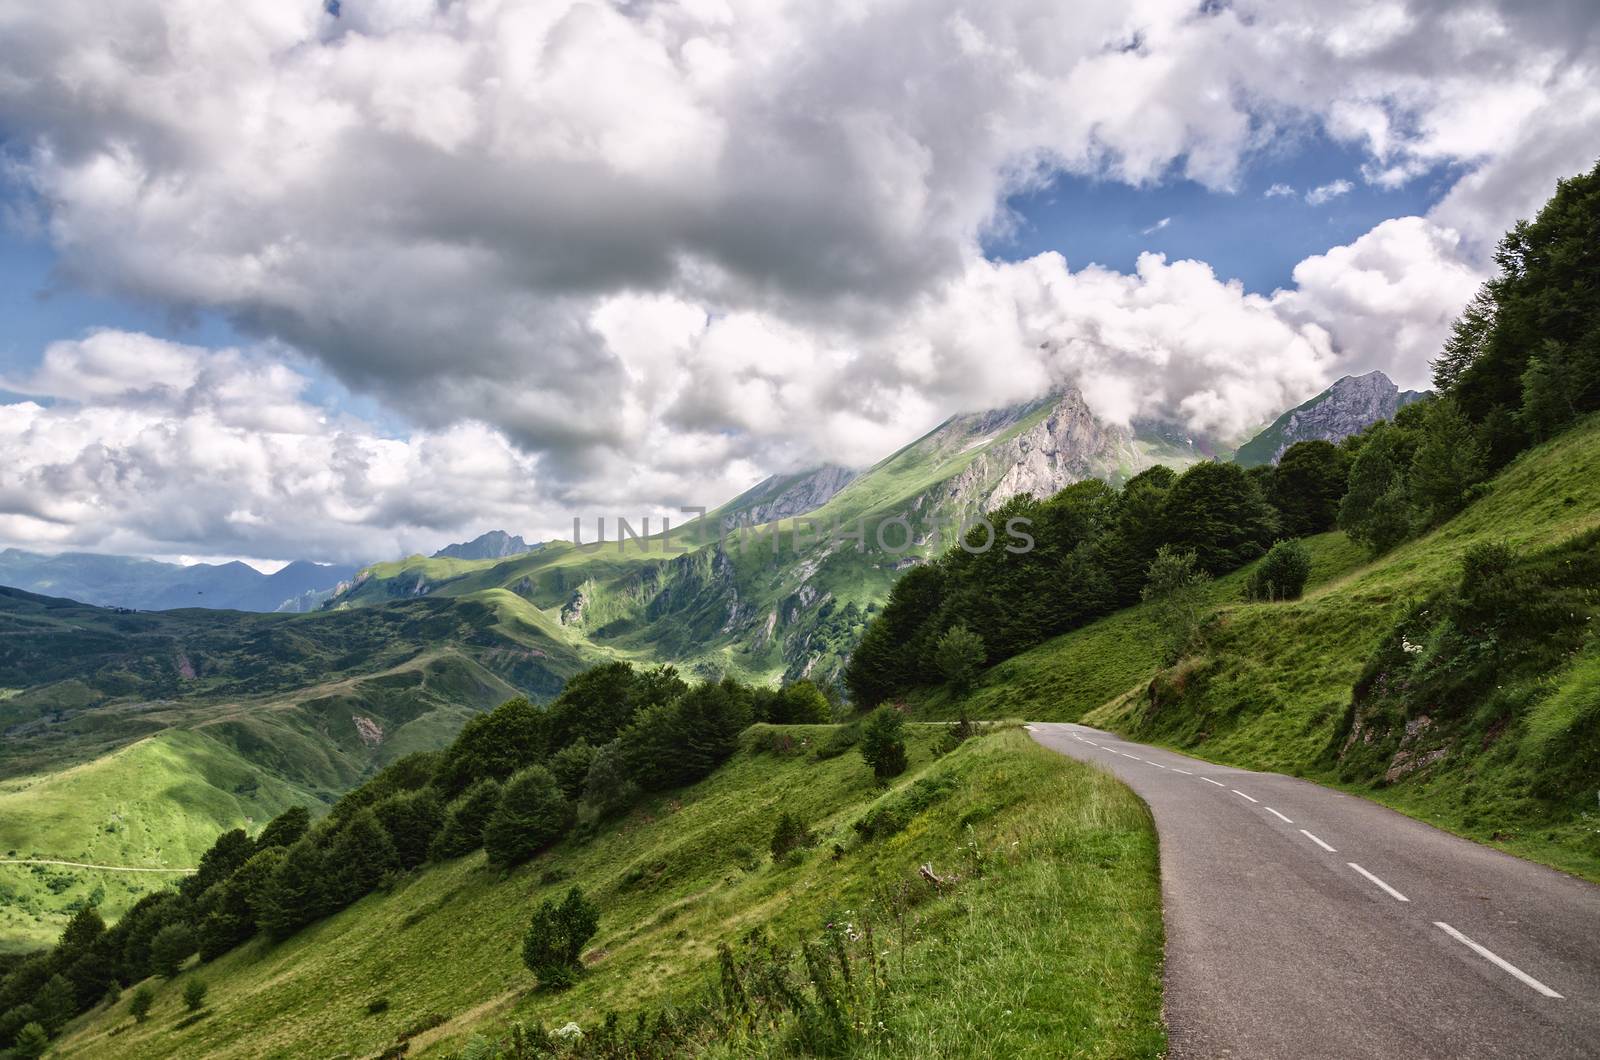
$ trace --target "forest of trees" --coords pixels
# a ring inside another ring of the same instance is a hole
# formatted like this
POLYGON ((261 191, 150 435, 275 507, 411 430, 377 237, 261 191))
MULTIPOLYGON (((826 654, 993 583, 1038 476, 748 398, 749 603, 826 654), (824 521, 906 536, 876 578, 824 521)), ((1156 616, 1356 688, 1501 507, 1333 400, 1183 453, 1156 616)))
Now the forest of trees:
MULTIPOLYGON (((989 515, 997 523, 1016 516, 1030 518, 1036 548, 1025 554, 953 548, 933 563, 908 570, 868 627, 845 672, 845 683, 857 706, 872 706, 916 688, 948 682, 954 663, 942 649, 954 629, 979 639, 985 665, 994 663, 1141 599, 1159 552, 1190 564, 1194 577, 1218 576, 1263 556, 1272 544, 1339 528, 1378 554, 1447 520, 1471 503, 1491 476, 1530 446, 1551 438, 1600 406, 1600 170, 1565 180, 1534 221, 1520 223, 1499 243, 1496 274, 1463 312, 1434 367, 1435 394, 1339 444, 1311 440, 1291 446, 1274 466, 1243 470, 1229 463, 1203 462, 1178 475, 1160 466, 1136 475, 1119 491, 1094 480, 1077 483, 1044 500, 1019 496, 989 515)), ((1254 579, 1248 593, 1259 598, 1280 599, 1282 575, 1254 579)), ((1274 565, 1304 580, 1304 557, 1284 548, 1274 565)))
POLYGON ((317 822, 304 807, 292 808, 270 822, 253 840, 241 829, 224 833, 179 886, 147 896, 109 929, 93 906, 78 910, 53 950, 17 960, 0 979, 0 1049, 50 1038, 74 1016, 153 974, 172 979, 193 955, 207 962, 260 934, 280 940, 426 863, 485 849, 490 863, 507 868, 526 861, 574 831, 590 833, 599 822, 625 811, 643 794, 701 780, 735 752, 739 733, 753 722, 799 723, 828 721, 830 704, 815 686, 803 680, 773 691, 727 680, 690 685, 670 667, 645 670, 615 662, 580 673, 548 707, 517 698, 471 720, 446 750, 406 755, 342 798, 317 822))

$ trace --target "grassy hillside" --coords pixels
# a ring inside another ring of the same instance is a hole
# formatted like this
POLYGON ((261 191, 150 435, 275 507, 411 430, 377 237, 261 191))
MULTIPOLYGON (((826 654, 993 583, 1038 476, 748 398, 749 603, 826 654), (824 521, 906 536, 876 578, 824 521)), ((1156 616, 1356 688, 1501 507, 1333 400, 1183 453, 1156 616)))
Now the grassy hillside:
MULTIPOLYGON (((547 699, 590 658, 522 600, 506 591, 302 616, 195 610, 149 613, 106 609, 0 588, 0 838, 0 853, 12 848, 43 859, 132 866, 190 867, 220 832, 264 820, 293 801, 319 808, 401 755, 445 745, 472 715, 522 693, 547 699)), ((104 913, 113 917, 161 881, 157 876, 65 867, 0 866, 0 948, 19 949, 53 937, 76 905, 102 892, 104 913)))
MULTIPOLYGON (((0 859, 7 861, 69 861, 122 868, 183 869, 194 866, 219 833, 235 826, 256 827, 294 803, 308 801, 307 794, 262 773, 231 750, 200 733, 167 730, 89 763, 40 777, 21 777, 0 781, 0 859)), ((95 903, 109 919, 119 916, 140 897, 173 881, 176 875, 34 864, 0 864, 0 949, 33 949, 54 942, 70 913, 82 904, 95 903)))
POLYGON ((1535 783, 1545 766, 1544 749, 1559 740, 1585 742, 1600 702, 1600 647, 1591 631, 1580 651, 1518 693, 1516 709, 1504 716, 1471 719, 1426 745, 1403 744, 1406 756, 1351 767, 1343 755, 1354 688, 1377 650, 1410 606, 1459 582, 1463 556, 1475 545, 1501 542, 1526 555, 1563 544, 1600 523, 1600 419, 1593 419, 1551 443, 1526 453, 1491 482, 1482 498, 1445 525, 1373 561, 1338 533, 1311 539, 1314 577, 1303 599, 1292 603, 1246 603, 1239 594, 1249 568, 1217 581, 1210 591, 1218 609, 1201 651, 1163 673, 1157 652, 1160 640, 1145 608, 1133 608, 1050 642, 995 667, 964 703, 937 692, 916 702, 925 715, 944 716, 964 706, 972 715, 1078 719, 1233 765, 1290 772, 1342 786, 1471 837, 1593 877, 1600 877, 1600 815, 1592 786, 1552 792, 1535 783), (1420 750, 1444 751, 1414 766, 1420 750))
POLYGON ((1156 1057, 1165 1049, 1159 1014, 1162 941, 1154 834, 1142 804, 1108 776, 1041 749, 1015 728, 980 737, 939 758, 932 749, 942 730, 911 726, 912 769, 885 794, 853 751, 820 760, 814 752, 834 735, 831 727, 755 727, 734 759, 701 784, 648 802, 589 841, 571 840, 509 874, 486 867, 480 853, 423 871, 274 947, 259 939, 199 970, 212 987, 202 1019, 185 1019, 181 979, 160 985, 150 1021, 135 1025, 123 1003, 85 1015, 61 1040, 58 1056, 279 1057, 377 1054, 416 1027, 407 1055, 448 1055, 478 1033, 497 1034, 514 1018, 594 1028, 608 1009, 624 1013, 691 1003, 717 980, 715 946, 763 926, 784 946, 817 934, 830 921, 864 932, 870 923, 889 985, 876 1008, 868 1051, 876 1055, 1156 1057), (567 993, 536 992, 517 952, 532 906, 576 883, 600 904, 603 921, 586 957, 589 973, 567 993), (765 850, 780 809, 800 814, 820 840, 794 864, 774 865, 765 850), (873 806, 904 806, 912 789, 932 793, 920 813, 902 808, 905 828, 885 838, 862 840, 850 826, 873 806), (924 862, 949 881, 941 894, 917 875, 924 862))

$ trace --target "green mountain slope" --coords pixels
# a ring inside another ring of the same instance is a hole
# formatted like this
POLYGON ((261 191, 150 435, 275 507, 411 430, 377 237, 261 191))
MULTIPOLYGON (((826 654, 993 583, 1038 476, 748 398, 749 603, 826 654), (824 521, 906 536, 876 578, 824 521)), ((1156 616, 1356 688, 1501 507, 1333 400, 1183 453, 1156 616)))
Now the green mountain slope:
POLYGON ((179 874, 136 870, 192 868, 221 832, 233 827, 256 828, 291 805, 307 801, 307 792, 268 774, 230 748, 197 731, 169 729, 84 764, 38 777, 17 777, 0 781, 0 949, 31 950, 55 942, 66 915, 82 904, 95 904, 109 920, 123 914, 138 898, 177 879, 179 874), (48 865, 42 861, 73 861, 80 865, 48 865), (109 866, 92 870, 81 865, 109 866))
POLYGON ((956 527, 1023 491, 1044 495, 1087 477, 1117 482, 1157 462, 1181 467, 1202 457, 1194 442, 1171 431, 1129 431, 1099 424, 1076 391, 1067 390, 1020 406, 954 418, 839 487, 846 476, 831 469, 771 480, 702 518, 646 542, 556 543, 533 555, 474 563, 418 557, 368 568, 331 606, 350 607, 417 597, 454 597, 500 588, 523 598, 552 624, 573 632, 608 654, 641 661, 669 660, 692 673, 730 673, 755 680, 808 677, 826 682, 835 678, 871 609, 881 602, 899 571, 951 544, 956 527), (828 496, 818 508, 763 524, 749 525, 773 511, 792 511, 804 496, 828 496))
POLYGON ((590 840, 568 841, 511 873, 488 869, 480 853, 418 872, 276 946, 259 939, 205 966, 207 1016, 185 1021, 181 980, 159 984, 151 1018, 136 1025, 122 1003, 92 1011, 66 1032, 55 1056, 212 1057, 376 1056, 414 1028, 406 1056, 447 1056, 479 1032, 499 1036, 513 1019, 595 1029, 610 1009, 632 1027, 634 1012, 690 1004, 718 981, 716 946, 760 927, 786 947, 817 935, 829 920, 865 936, 849 947, 873 946, 886 984, 875 1011, 875 1055, 1156 1057, 1165 1049, 1159 1014, 1162 941, 1154 833, 1142 804, 1108 776, 1045 751, 1015 729, 974 739, 940 758, 931 749, 942 730, 912 726, 912 771, 882 793, 855 752, 821 760, 810 752, 832 734, 828 727, 757 727, 734 760, 695 787, 653 799, 590 840), (587 974, 568 992, 537 991, 518 954, 531 908, 576 883, 600 905, 601 928, 586 954, 587 974), (894 803, 919 783, 936 798, 892 836, 866 841, 850 827, 870 807, 894 803), (779 809, 799 814, 818 834, 819 842, 793 863, 774 865, 765 850, 779 809), (938 891, 918 874, 925 863, 948 882, 938 891))
MULTIPOLYGON (((444 746, 472 715, 520 694, 548 699, 589 656, 519 598, 503 591, 309 615, 272 615, 196 610, 131 614, 0 588, 0 815, 0 851, 14 848, 42 858, 128 865, 190 866, 218 832, 261 821, 291 801, 321 807, 377 769, 409 752, 444 746), (140 806, 138 832, 127 832, 123 803, 140 806), (59 798, 76 807, 70 812, 45 812, 59 798), (115 792, 112 804, 95 792, 115 792)), ((56 934, 75 902, 93 893, 101 878, 90 871, 56 866, 47 875, 10 869, 11 892, 0 890, 0 946, 15 948, 56 934)), ((161 883, 155 876, 124 874, 107 887, 109 914, 161 883)))
MULTIPOLYGON (((1157 633, 1147 607, 1131 608, 995 666, 964 701, 933 691, 917 704, 922 713, 942 716, 963 708, 973 715, 1085 721, 1229 764, 1290 772, 1341 785, 1466 835, 1584 874, 1600 878, 1596 801, 1600 775, 1561 766, 1562 785, 1540 783, 1551 772, 1550 749, 1592 747, 1600 736, 1600 647, 1592 622, 1571 653, 1521 686, 1493 690, 1479 714, 1453 719, 1450 703, 1439 703, 1428 725, 1375 732, 1371 745, 1382 754, 1351 754, 1354 693, 1379 649, 1414 606, 1459 584, 1463 559, 1474 546, 1505 545, 1527 558, 1571 542, 1600 525, 1600 420, 1594 419, 1521 457, 1491 482, 1481 499, 1445 525, 1374 560, 1337 532, 1310 539, 1314 577, 1302 601, 1247 604, 1241 596, 1249 568, 1219 580, 1208 590, 1217 613, 1199 652, 1163 672, 1157 633)), ((1578 626, 1597 597, 1590 589, 1589 602, 1571 605, 1578 626)))

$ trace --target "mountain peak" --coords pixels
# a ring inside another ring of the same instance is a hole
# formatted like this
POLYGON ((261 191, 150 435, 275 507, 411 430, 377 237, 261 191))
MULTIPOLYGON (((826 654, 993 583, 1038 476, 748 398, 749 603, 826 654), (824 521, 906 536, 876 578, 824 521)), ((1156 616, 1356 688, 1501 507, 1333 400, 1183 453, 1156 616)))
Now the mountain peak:
POLYGON ((537 550, 540 544, 529 545, 522 537, 511 535, 502 530, 491 530, 468 542, 451 544, 435 552, 432 558, 452 558, 472 560, 498 559, 537 550))
POLYGON ((1299 441, 1320 440, 1335 442, 1358 433, 1375 422, 1390 419, 1403 407, 1426 396, 1427 392, 1403 391, 1380 369, 1361 374, 1343 376, 1318 395, 1286 412, 1259 434, 1239 448, 1234 461, 1245 466, 1257 466, 1275 463, 1289 447, 1299 441))

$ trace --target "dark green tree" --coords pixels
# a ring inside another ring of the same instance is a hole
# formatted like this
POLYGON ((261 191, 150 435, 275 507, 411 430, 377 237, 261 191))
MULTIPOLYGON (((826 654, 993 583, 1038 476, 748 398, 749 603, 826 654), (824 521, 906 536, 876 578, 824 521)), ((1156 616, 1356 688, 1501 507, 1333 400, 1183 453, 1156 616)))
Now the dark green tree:
POLYGON ((1277 516, 1254 483, 1238 465, 1205 461, 1190 468, 1177 478, 1167 495, 1163 516, 1167 530, 1167 543, 1180 552, 1193 552, 1198 568, 1212 575, 1223 574, 1263 555, 1278 533, 1277 516))
POLYGON ((208 985, 202 978, 192 976, 186 981, 183 992, 183 999, 187 1008, 191 1011, 198 1011, 203 1007, 208 991, 208 985))
POLYGON ((155 973, 167 979, 175 977, 184 961, 197 950, 197 942, 194 930, 188 923, 180 921, 166 925, 157 932, 151 943, 151 963, 155 973))
POLYGON ((399 870, 402 865, 396 847, 372 810, 366 809, 355 814, 333 839, 326 859, 329 893, 335 906, 344 906, 354 902, 373 891, 391 874, 399 870))
POLYGON ((965 694, 972 686, 982 668, 985 656, 983 640, 963 623, 957 623, 948 630, 936 641, 934 652, 935 664, 946 683, 956 694, 965 694))
POLYGON ((35 996, 32 1003, 37 1015, 38 1021, 51 1036, 57 1034, 78 1011, 76 995, 72 985, 63 975, 55 974, 48 980, 35 996))
POLYGON ((568 744, 551 756, 547 765, 567 799, 576 800, 582 796, 584 784, 595 755, 595 748, 585 739, 581 737, 574 742, 568 744))
POLYGON ((882 612, 867 628, 860 642, 852 653, 843 678, 852 698, 860 707, 870 708, 899 692, 922 683, 925 677, 920 667, 920 659, 934 633, 924 624, 943 607, 944 579, 943 570, 936 566, 918 566, 910 569, 895 582, 882 612))
POLYGON ((1203 624, 1206 604, 1206 590, 1211 578, 1200 568, 1193 552, 1181 552, 1170 546, 1162 546, 1148 569, 1146 585, 1142 594, 1144 601, 1151 607, 1155 626, 1166 639, 1163 661, 1169 665, 1176 662, 1194 646, 1203 624))
POLYGON ((196 871, 182 880, 179 886, 180 893, 191 900, 229 876, 255 852, 256 846, 243 829, 234 829, 220 835, 213 845, 201 857, 196 871))
POLYGON ((288 848, 304 836, 310 828, 310 812, 305 806, 294 806, 283 812, 268 823, 257 838, 255 847, 258 851, 273 847, 288 848))
POLYGON ((570 829, 574 819, 574 809, 547 768, 535 765, 518 772, 506 782, 499 803, 484 827, 484 846, 490 863, 502 867, 510 867, 525 862, 554 843, 570 829))
POLYGON ((260 894, 256 913, 261 926, 275 941, 287 938, 302 926, 320 918, 331 906, 332 881, 324 879, 329 867, 322 851, 308 835, 290 846, 260 894))
POLYGON ((1429 402, 1412 462, 1408 483, 1410 498, 1425 525, 1436 525, 1452 517, 1469 503, 1473 488, 1485 478, 1486 470, 1483 448, 1474 427, 1461 413, 1452 399, 1445 397, 1429 402))
POLYGON ((1336 524, 1339 506, 1348 484, 1351 455, 1328 441, 1311 440, 1296 443, 1288 448, 1278 462, 1271 480, 1269 500, 1278 513, 1284 534, 1293 537, 1310 536, 1332 530, 1336 524))
POLYGON ((520 697, 506 702, 487 713, 470 719, 445 754, 439 773, 439 785, 450 795, 458 794, 479 779, 504 780, 520 769, 539 760, 547 751, 549 723, 544 710, 525 698, 520 697))
POLYGON ((892 707, 886 706, 875 710, 863 724, 859 747, 863 758, 881 784, 904 772, 909 765, 904 740, 904 720, 900 712, 892 707))
POLYGON ((11 1052, 20 1059, 31 1060, 44 1056, 49 1046, 49 1033, 40 1023, 32 1022, 24 1026, 18 1034, 11 1052))
POLYGON ((1380 423, 1367 432, 1367 441, 1353 461, 1348 488, 1340 506, 1339 525, 1351 538, 1380 554, 1394 547, 1412 533, 1413 515, 1406 474, 1412 450, 1401 429, 1390 424, 1380 423))
POLYGON ((482 847, 484 827, 498 805, 501 797, 501 786, 491 778, 476 782, 447 807, 443 825, 430 847, 430 857, 436 860, 445 860, 465 855, 482 847))
POLYGON ((540 986, 550 989, 564 989, 571 986, 583 971, 581 956, 583 948, 598 930, 599 909, 584 896, 580 888, 573 886, 559 905, 552 899, 545 899, 535 912, 523 941, 523 961, 537 978, 540 986))
POLYGON ((420 866, 427 860, 431 844, 444 823, 444 811, 437 795, 431 789, 399 793, 374 804, 372 811, 394 846, 401 868, 409 870, 420 866))

